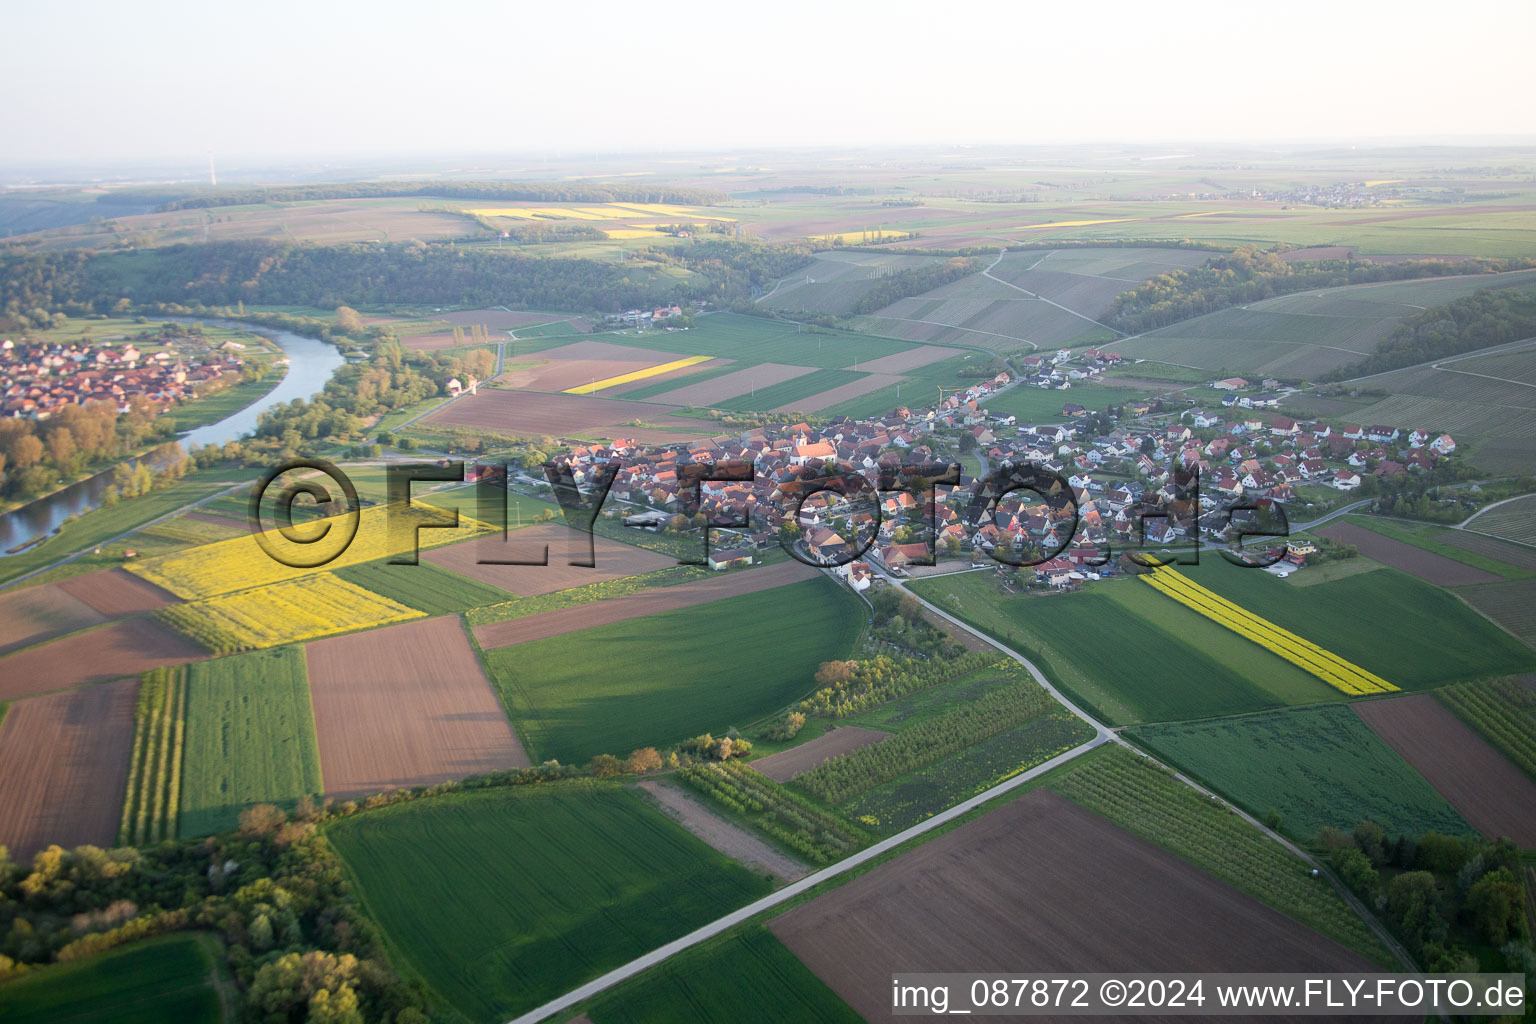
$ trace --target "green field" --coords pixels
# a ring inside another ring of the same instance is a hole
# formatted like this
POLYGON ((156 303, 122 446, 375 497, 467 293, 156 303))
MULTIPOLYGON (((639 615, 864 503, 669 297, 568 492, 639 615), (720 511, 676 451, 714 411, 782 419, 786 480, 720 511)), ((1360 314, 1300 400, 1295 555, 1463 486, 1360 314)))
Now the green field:
POLYGON ((1143 595, 1122 593, 1133 581, 1113 581, 1073 595, 1032 596, 999 592, 991 573, 978 572, 912 583, 910 589, 1031 658, 1074 699, 1112 724, 1177 720, 1258 710, 1310 699, 1327 699, 1328 694, 1300 670, 1219 627, 1208 629, 1180 609, 1143 608, 1143 595))
POLYGON ((121 844, 138 846, 178 837, 178 811, 185 733, 188 669, 183 666, 153 669, 142 675, 136 697, 134 738, 118 836, 121 844))
POLYGON ((826 414, 865 418, 883 415, 899 405, 905 405, 915 408, 931 406, 937 402, 938 395, 937 388, 941 386, 950 389, 969 386, 977 382, 976 377, 962 377, 958 374, 964 363, 965 356, 955 356, 905 372, 904 379, 900 382, 840 403, 825 410, 826 414))
POLYGON ((1145 396, 1144 390, 1093 385, 1074 384, 1070 389, 1064 391, 1024 385, 1015 386, 1000 394, 987 398, 982 404, 992 416, 1016 415, 1020 423, 1053 423, 1068 422, 1070 418, 1063 415, 1062 408, 1065 403, 1074 403, 1095 411, 1145 396))
POLYGON ((686 951, 647 972, 596 998, 586 1013, 594 1024, 779 1024, 790 1021, 812 1024, 858 1024, 863 1020, 765 928, 757 924, 686 951))
POLYGON ((220 955, 218 940, 206 934, 192 933, 149 939, 77 961, 35 968, 24 976, 0 985, 0 1019, 31 1024, 62 1024, 78 1022, 97 1024, 159 1024, 168 1020, 183 1024, 219 1024, 222 1020, 221 1000, 213 985, 216 957, 220 955))
POLYGON ((582 782, 487 790, 398 805, 340 820, 326 834, 347 864, 364 907, 384 931, 397 962, 418 974, 436 995, 472 1020, 489 1024, 521 1013, 768 892, 768 881, 731 862, 653 809, 639 794, 618 785, 582 782))
POLYGON ((863 604, 826 578, 814 580, 486 652, 485 659, 494 682, 535 761, 552 758, 571 764, 601 753, 625 754, 643 745, 663 746, 706 731, 718 734, 733 726, 743 727, 814 689, 813 675, 821 661, 846 657, 863 616, 863 604))
POLYGON ((1536 778, 1536 687, 1528 686, 1515 679, 1500 679, 1473 683, 1454 684, 1437 690, 1435 696, 1508 758, 1513 763, 1536 778))
MULTIPOLYGON (((737 360, 737 369, 766 361, 791 365, 834 369, 912 349, 911 343, 845 331, 800 328, 794 323, 726 313, 715 313, 696 318, 695 326, 685 331, 647 331, 643 333, 606 333, 592 337, 608 343, 682 355, 700 355, 737 360)), ((689 383, 693 378, 684 376, 671 382, 674 387, 689 383)))
POLYGON ((1432 829, 1457 836, 1474 831, 1416 772, 1345 705, 1325 705, 1210 721, 1139 727, 1128 731, 1128 736, 1179 768, 1188 772, 1257 816, 1275 807, 1282 816, 1281 831, 1306 842, 1325 826, 1348 830, 1363 819, 1374 820, 1392 835, 1402 832, 1415 836, 1432 829))
POLYGON ((1499 629, 1448 592, 1391 568, 1355 575, 1311 587, 1293 587, 1269 573, 1241 569, 1209 557, 1199 567, 1180 567, 1179 571, 1240 606, 1406 689, 1430 687, 1449 682, 1536 670, 1536 653, 1499 629))
POLYGON ((335 574, 340 578, 432 616, 457 613, 468 609, 501 603, 513 599, 514 595, 422 560, 417 565, 391 565, 387 559, 339 569, 335 574))
POLYGON ((179 832, 189 837, 235 827, 240 810, 251 803, 274 803, 288 808, 304 794, 320 794, 323 788, 303 648, 296 645, 199 662, 189 666, 186 739, 179 832))
MULTIPOLYGON (((868 374, 842 369, 826 369, 775 384, 720 402, 712 403, 714 408, 733 411, 771 410, 783 406, 790 406, 825 391, 864 379, 868 374)), ((806 411, 815 411, 814 407, 806 407, 806 411)))
MULTIPOLYGON (((1350 515, 1344 518, 1350 524, 1395 539, 1509 579, 1527 578, 1533 575, 1533 571, 1492 556, 1484 551, 1497 549, 1497 541, 1487 541, 1489 548, 1482 550, 1471 550, 1453 543, 1454 539, 1467 536, 1449 528, 1432 524, 1385 519, 1373 516, 1350 515)), ((1536 557, 1536 551, 1524 553, 1513 547, 1507 549, 1524 562, 1536 557)), ((1473 537, 1472 543, 1480 543, 1480 538, 1473 537)), ((1293 580, 1308 574, 1292 576, 1293 580)))
POLYGON ((1181 783, 1149 761, 1117 747, 1096 757, 1073 762, 1049 787, 1129 831, 1172 852, 1218 878, 1384 966, 1397 966, 1392 956, 1326 880, 1309 878, 1306 865, 1245 821, 1228 813, 1224 807, 1181 783))

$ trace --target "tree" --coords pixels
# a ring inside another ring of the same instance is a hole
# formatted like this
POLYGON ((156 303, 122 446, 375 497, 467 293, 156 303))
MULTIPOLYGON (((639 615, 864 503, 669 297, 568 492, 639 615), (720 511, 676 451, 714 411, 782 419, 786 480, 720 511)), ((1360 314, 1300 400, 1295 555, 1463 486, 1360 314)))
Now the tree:
POLYGON ((662 768, 662 761, 660 755, 654 747, 647 747, 634 750, 630 755, 628 761, 628 768, 630 772, 638 774, 656 770, 662 768))
POLYGON ((1481 935, 1492 945, 1501 946, 1513 935, 1519 936, 1524 906, 1524 893, 1522 885, 1508 869, 1502 867, 1486 874, 1472 886, 1467 895, 1466 907, 1481 935))
POLYGON ((262 837, 274 834, 287 820, 287 814, 273 804, 253 804, 241 812, 238 819, 240 832, 250 838, 262 837))
POLYGON ((336 310, 335 317, 336 327, 345 334, 357 333, 363 331, 363 325, 356 310, 347 306, 339 306, 336 310))
POLYGON ((610 754, 600 754, 593 757, 588 766, 590 774, 596 778, 609 778, 623 774, 624 765, 618 758, 610 754))
POLYGON ((13 443, 10 450, 10 461, 17 470, 24 470, 37 464, 43 459, 44 449, 42 442, 35 436, 31 434, 26 434, 16 439, 13 443))

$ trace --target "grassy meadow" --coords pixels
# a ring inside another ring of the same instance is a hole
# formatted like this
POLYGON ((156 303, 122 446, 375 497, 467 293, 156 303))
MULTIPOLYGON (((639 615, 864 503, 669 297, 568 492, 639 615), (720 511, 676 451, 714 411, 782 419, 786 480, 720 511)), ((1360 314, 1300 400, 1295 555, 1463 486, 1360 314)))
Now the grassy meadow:
POLYGON ((184 933, 149 939, 80 960, 37 968, 0 986, 0 1018, 31 1024, 159 1024, 172 1020, 180 1024, 222 1024, 221 998, 212 983, 220 942, 205 933, 184 933))

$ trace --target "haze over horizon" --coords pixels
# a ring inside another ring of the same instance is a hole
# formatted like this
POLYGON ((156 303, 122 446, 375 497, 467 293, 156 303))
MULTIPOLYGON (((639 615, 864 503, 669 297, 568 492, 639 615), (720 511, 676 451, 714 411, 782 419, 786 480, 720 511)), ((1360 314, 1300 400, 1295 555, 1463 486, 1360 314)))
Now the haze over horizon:
POLYGON ((279 0, 259 14, 157 1, 131 8, 91 0, 16 8, 6 20, 12 39, 54 42, 15 48, 12 80, 33 84, 14 93, 0 112, 9 166, 70 165, 104 168, 130 163, 205 165, 209 151, 229 161, 332 160, 408 155, 437 160, 470 153, 718 152, 734 148, 1260 140, 1366 142, 1389 139, 1516 137, 1536 132, 1528 100, 1536 80, 1525 46, 1536 37, 1536 6, 1507 0, 1473 0, 1450 22, 1432 5, 1373 2, 1331 8, 1323 20, 1197 2, 1177 12, 1118 2, 1084 13, 989 3, 961 19, 935 20, 930 4, 857 4, 834 10, 792 0, 761 18, 695 0, 673 0, 638 16, 615 4, 528 10, 473 0, 435 5, 430 19, 403 3, 305 5, 279 0), (61 46, 85 59, 61 61, 61 46))

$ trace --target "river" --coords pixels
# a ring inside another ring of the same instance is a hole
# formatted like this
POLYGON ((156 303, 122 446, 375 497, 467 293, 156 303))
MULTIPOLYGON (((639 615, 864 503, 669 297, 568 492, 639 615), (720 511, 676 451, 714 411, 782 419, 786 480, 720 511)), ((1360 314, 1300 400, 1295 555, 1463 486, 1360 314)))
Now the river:
MULTIPOLYGON (((260 413, 296 398, 308 398, 321 390, 335 370, 346 361, 338 349, 330 343, 284 331, 243 323, 206 319, 204 323, 235 327, 274 342, 290 360, 287 372, 277 387, 253 404, 217 422, 194 430, 179 438, 183 446, 221 444, 255 431, 260 413)), ((97 507, 113 476, 110 469, 0 516, 0 558, 7 549, 55 530, 70 517, 97 507)), ((195 322, 186 318, 165 317, 170 320, 195 322)))

